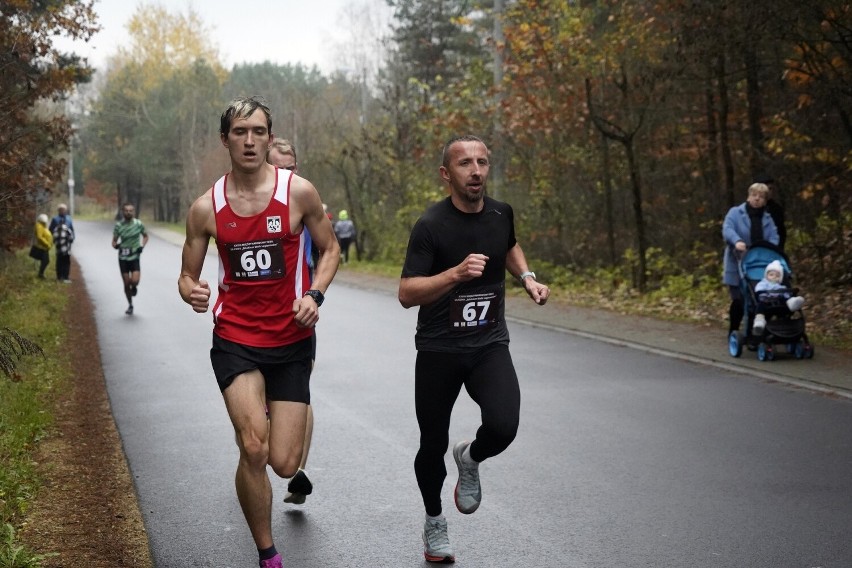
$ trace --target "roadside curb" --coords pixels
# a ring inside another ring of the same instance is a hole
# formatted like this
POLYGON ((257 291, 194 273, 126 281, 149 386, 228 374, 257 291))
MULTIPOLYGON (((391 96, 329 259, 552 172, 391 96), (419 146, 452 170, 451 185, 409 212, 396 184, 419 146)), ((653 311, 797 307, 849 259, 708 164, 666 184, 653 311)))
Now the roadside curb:
POLYGON ((770 382, 778 382, 801 388, 815 391, 828 395, 834 395, 852 400, 852 390, 848 390, 841 387, 831 386, 799 378, 788 376, 778 373, 772 373, 704 357, 656 347, 632 341, 610 337, 590 332, 537 322, 526 319, 507 316, 507 321, 512 321, 526 325, 574 335, 622 347, 626 347, 653 354, 713 367, 729 372, 752 376, 770 382))

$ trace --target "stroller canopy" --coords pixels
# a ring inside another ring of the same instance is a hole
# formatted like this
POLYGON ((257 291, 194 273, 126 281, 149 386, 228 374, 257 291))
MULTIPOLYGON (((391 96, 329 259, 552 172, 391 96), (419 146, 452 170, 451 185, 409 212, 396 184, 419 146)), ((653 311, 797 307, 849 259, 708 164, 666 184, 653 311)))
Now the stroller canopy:
POLYGON ((758 242, 748 249, 741 258, 739 264, 741 277, 755 282, 761 280, 764 276, 766 266, 771 262, 775 260, 779 261, 783 267, 785 272, 785 280, 792 275, 788 259, 784 253, 774 244, 767 242, 758 242))

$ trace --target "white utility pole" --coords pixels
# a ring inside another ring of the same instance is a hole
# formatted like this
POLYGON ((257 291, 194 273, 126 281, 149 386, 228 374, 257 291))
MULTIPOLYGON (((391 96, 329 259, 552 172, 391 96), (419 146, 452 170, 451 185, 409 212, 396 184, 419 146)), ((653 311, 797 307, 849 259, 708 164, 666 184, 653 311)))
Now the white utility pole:
POLYGON ((74 189, 75 185, 73 163, 73 141, 69 146, 69 160, 68 181, 67 181, 69 197, 68 201, 69 213, 73 218, 75 212, 74 205, 74 189))

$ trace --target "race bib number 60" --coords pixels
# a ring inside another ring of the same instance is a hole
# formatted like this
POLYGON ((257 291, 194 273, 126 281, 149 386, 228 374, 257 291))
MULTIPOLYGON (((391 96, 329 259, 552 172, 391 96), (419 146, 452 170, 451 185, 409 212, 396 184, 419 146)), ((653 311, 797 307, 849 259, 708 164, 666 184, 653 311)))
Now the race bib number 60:
POLYGON ((275 239, 242 243, 227 243, 227 251, 231 272, 231 276, 234 280, 249 281, 258 281, 283 278, 285 272, 284 267, 282 241, 275 239))
POLYGON ((498 303, 498 296, 496 292, 482 292, 478 293, 460 294, 451 298, 450 311, 450 326, 455 329, 468 329, 491 325, 497 322, 498 303))

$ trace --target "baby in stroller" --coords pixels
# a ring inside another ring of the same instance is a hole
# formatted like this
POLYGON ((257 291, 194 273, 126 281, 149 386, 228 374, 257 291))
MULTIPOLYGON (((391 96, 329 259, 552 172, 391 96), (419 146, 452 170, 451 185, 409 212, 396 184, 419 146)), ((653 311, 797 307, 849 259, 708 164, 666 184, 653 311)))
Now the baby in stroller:
POLYGON ((758 336, 762 334, 766 326, 766 316, 777 315, 781 316, 788 315, 801 309, 805 301, 803 297, 795 294, 796 292, 785 284, 784 279, 785 275, 783 266, 779 260, 774 260, 766 266, 763 278, 755 286, 754 291, 757 299, 756 312, 752 329, 754 335, 758 336))

